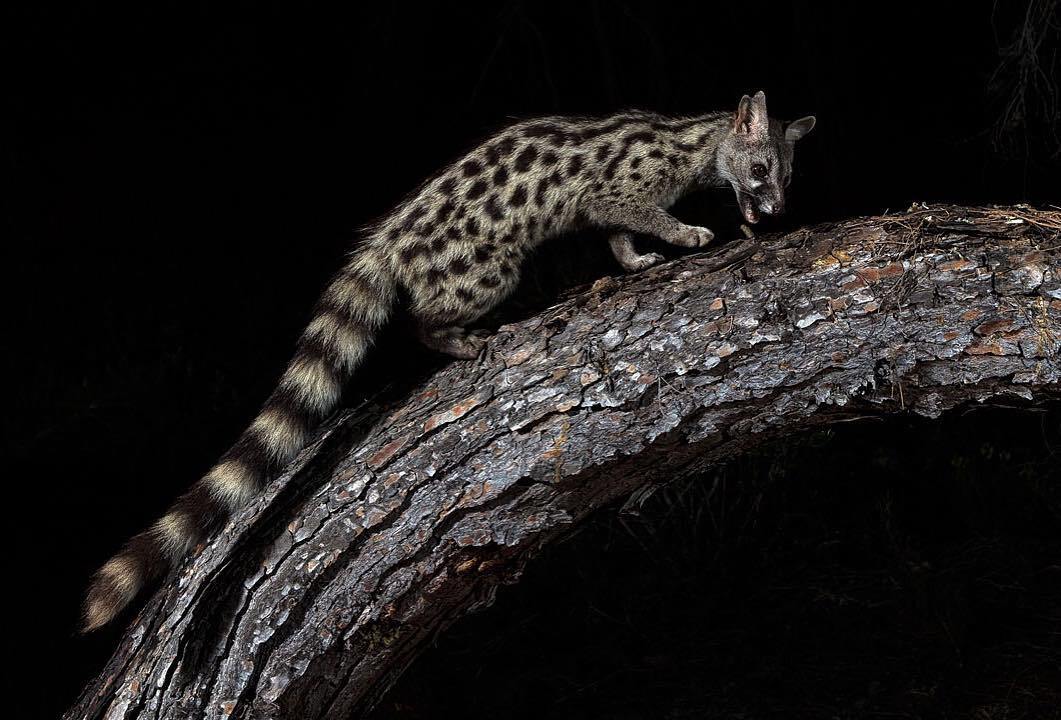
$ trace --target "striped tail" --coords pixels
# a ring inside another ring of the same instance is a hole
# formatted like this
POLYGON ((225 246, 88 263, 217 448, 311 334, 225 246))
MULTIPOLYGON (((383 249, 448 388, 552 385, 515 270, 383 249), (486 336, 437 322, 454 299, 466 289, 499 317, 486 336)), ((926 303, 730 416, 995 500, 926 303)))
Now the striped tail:
POLYGON ((121 551, 95 573, 84 602, 82 632, 89 632, 111 621, 137 594, 144 584, 162 574, 259 492, 269 475, 293 459, 305 444, 317 422, 334 409, 340 397, 342 384, 362 361, 377 332, 389 317, 395 297, 395 280, 381 257, 371 247, 354 256, 321 297, 313 318, 299 340, 298 349, 275 390, 249 428, 211 470, 195 484, 153 526, 130 539, 121 551))

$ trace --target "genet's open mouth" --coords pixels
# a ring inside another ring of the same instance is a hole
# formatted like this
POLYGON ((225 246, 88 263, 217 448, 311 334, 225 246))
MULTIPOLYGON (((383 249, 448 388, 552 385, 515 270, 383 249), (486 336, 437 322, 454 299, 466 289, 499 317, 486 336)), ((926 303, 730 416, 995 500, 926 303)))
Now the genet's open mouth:
POLYGON ((743 216, 749 223, 754 224, 758 222, 759 218, 759 212, 757 208, 757 200, 751 195, 743 191, 739 190, 737 192, 738 200, 743 216))

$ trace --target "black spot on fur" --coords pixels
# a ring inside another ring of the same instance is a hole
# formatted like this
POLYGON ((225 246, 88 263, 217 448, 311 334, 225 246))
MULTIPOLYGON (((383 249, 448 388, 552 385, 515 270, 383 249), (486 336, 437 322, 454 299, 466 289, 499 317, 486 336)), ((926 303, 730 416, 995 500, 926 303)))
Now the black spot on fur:
POLYGON ((631 169, 637 169, 643 161, 643 157, 636 157, 631 160, 630 165, 631 169))
POLYGON ((611 152, 611 145, 606 143, 597 148, 595 155, 597 161, 602 161, 608 157, 611 152))
POLYGON ((679 150, 687 153, 692 152, 704 146, 709 138, 710 136, 710 132, 703 132, 692 142, 687 143, 683 142, 675 143, 675 147, 679 150))
POLYGON ((473 183, 466 193, 466 198, 470 200, 475 199, 483 195, 488 190, 488 185, 485 180, 479 179, 473 183))
POLYGON ((502 165, 495 170, 493 177, 493 182, 495 186, 499 187, 505 184, 508 179, 508 172, 505 167, 502 165))
POLYGON ((460 236, 460 232, 456 226, 448 226, 444 234, 449 238, 454 239, 458 239, 460 236))
POLYGON ((583 158, 581 154, 574 154, 569 161, 567 171, 569 177, 575 177, 580 173, 583 167, 583 158))
POLYGON ((493 288, 497 287, 501 285, 501 279, 496 276, 483 276, 478 281, 481 286, 488 288, 493 288))
POLYGON ((472 177, 480 174, 483 170, 482 164, 473 158, 462 163, 461 167, 464 177, 472 177))
POLYGON ((642 177, 641 173, 637 172, 632 172, 629 176, 631 180, 638 181, 642 179, 642 177))
POLYGON ((624 137, 623 142, 625 146, 629 147, 637 143, 652 143, 656 141, 656 135, 649 131, 641 131, 639 132, 633 133, 624 137))
POLYGON ((545 204, 546 194, 549 184, 548 178, 543 178, 536 184, 535 198, 535 202, 538 206, 542 206, 545 204))
POLYGON ((550 166, 554 165, 558 162, 559 158, 556 152, 552 150, 547 150, 542 154, 541 159, 541 163, 545 166, 550 166))
POLYGON ((436 221, 443 222, 449 218, 453 212, 456 206, 452 199, 447 199, 443 204, 439 206, 436 212, 436 221))
POLYGON ((448 269, 451 274, 458 275, 464 275, 471 268, 467 261, 462 258, 456 258, 450 262, 448 269))
POLYGON ((495 221, 500 221, 504 216, 504 211, 502 207, 498 202, 498 198, 496 194, 492 194, 486 201, 484 205, 484 210, 491 219, 495 221))
POLYGON ((417 220, 424 216, 427 212, 427 208, 421 205, 418 205, 409 210, 404 217, 400 226, 400 230, 403 232, 408 232, 412 230, 417 220))
POLYGON ((445 237, 439 236, 432 239, 430 244, 431 250, 437 253, 443 250, 447 243, 445 237))
POLYGON ((515 157, 514 168, 518 173, 527 172, 534 163, 538 156, 538 151, 533 145, 529 145, 515 157))
POLYGON ((442 193, 448 195, 452 194, 456 186, 456 180, 451 177, 447 177, 440 182, 439 188, 442 193))
POLYGON ((588 128, 583 130, 579 133, 580 138, 584 141, 593 139, 612 132, 630 123, 641 120, 640 118, 630 117, 625 117, 614 120, 595 127, 588 128))
POLYGON ((400 255, 403 262, 406 263, 412 262, 415 258, 421 255, 426 256, 430 254, 427 244, 418 242, 409 245, 401 250, 400 255))
POLYGON ((465 224, 465 229, 468 234, 472 236, 476 236, 479 234, 480 228, 478 221, 475 217, 469 217, 465 224))
POLYGON ((496 249, 494 245, 489 243, 485 243, 475 248, 474 255, 476 262, 482 263, 489 259, 492 255, 494 250, 496 249))
POLYGON ((461 287, 456 289, 455 295, 462 300, 466 301, 470 301, 474 298, 474 294, 469 290, 465 288, 461 287))
POLYGON ((514 151, 515 145, 514 139, 506 136, 502 138, 496 143, 495 147, 500 157, 505 158, 509 156, 514 151))
POLYGON ((429 237, 434 234, 436 227, 435 223, 431 221, 424 221, 421 225, 419 229, 419 234, 424 237, 429 237))
POLYGON ((623 138, 623 145, 618 155, 612 158, 608 165, 604 170, 604 177, 609 180, 615 176, 615 171, 619 169, 619 165, 630 153, 630 148, 640 142, 654 142, 657 136, 647 130, 642 130, 637 133, 632 133, 623 138))
POLYGON ((431 267, 424 276, 425 283, 430 286, 436 286, 442 281, 446 274, 436 267, 431 267))
POLYGON ((655 159, 659 159, 663 157, 664 153, 658 148, 653 148, 648 152, 649 157, 651 157, 655 159))
POLYGON ((519 184, 515 188, 508 201, 510 206, 515 207, 521 207, 526 203, 528 195, 525 185, 519 184))

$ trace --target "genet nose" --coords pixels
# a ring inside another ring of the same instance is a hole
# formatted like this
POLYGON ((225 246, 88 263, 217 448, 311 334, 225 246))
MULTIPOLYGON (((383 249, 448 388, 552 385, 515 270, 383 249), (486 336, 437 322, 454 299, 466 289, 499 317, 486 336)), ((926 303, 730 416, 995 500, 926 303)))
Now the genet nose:
POLYGON ((765 200, 760 203, 760 210, 763 214, 770 215, 780 215, 784 210, 784 201, 773 201, 765 200))

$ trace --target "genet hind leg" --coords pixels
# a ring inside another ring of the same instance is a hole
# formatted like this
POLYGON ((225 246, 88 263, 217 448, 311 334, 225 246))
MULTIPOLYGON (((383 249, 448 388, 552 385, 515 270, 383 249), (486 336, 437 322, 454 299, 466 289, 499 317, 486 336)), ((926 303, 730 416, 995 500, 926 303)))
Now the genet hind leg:
POLYGON ((477 358, 485 346, 490 335, 487 331, 483 330, 468 331, 464 326, 451 325, 438 327, 421 326, 418 333, 421 341, 429 348, 456 358, 469 360, 477 358))
POLYGON ((446 270, 432 273, 434 284, 412 282, 408 288, 411 296, 410 312, 419 324, 419 337, 426 346, 439 352, 461 359, 475 359, 484 348, 490 333, 482 330, 471 331, 467 329, 500 304, 515 288, 519 279, 519 264, 522 259, 522 250, 518 247, 499 247, 493 243, 484 242, 461 255, 454 250, 456 259, 443 266, 438 259, 439 267, 446 270))

